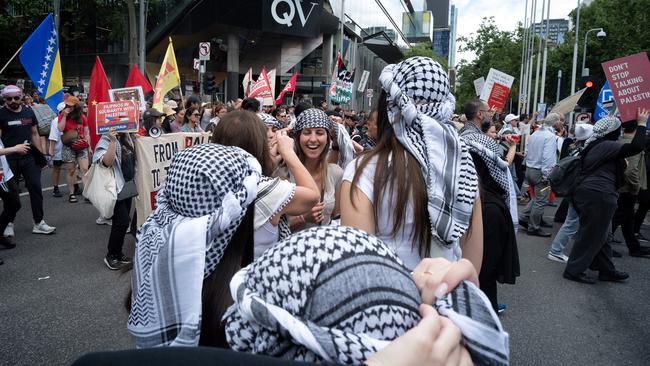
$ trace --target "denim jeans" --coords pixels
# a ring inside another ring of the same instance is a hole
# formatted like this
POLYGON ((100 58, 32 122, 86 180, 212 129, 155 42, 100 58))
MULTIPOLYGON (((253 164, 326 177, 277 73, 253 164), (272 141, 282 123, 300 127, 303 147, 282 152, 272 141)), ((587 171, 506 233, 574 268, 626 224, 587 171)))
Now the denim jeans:
POLYGON ((563 224, 556 235, 549 250, 555 254, 562 254, 570 238, 576 234, 579 228, 579 217, 574 207, 570 204, 568 210, 566 218, 563 224))

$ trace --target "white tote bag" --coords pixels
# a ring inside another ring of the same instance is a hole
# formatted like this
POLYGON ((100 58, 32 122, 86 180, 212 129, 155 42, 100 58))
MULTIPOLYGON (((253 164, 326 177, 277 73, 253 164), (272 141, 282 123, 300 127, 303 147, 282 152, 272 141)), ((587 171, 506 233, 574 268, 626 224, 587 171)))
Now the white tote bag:
POLYGON ((86 186, 84 187, 83 196, 91 201, 93 205, 99 212, 101 217, 108 219, 113 216, 113 212, 117 197, 116 183, 113 169, 105 167, 100 163, 94 163, 86 174, 88 178, 86 186))

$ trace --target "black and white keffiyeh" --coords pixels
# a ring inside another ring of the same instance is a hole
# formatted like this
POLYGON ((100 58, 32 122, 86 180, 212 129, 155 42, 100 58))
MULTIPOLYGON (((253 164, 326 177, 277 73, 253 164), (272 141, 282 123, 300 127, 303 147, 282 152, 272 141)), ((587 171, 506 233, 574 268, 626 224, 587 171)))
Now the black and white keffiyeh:
POLYGON ((242 149, 214 144, 196 145, 179 152, 175 155, 169 168, 165 184, 156 195, 157 207, 145 221, 137 234, 132 283, 132 307, 128 320, 128 329, 133 334, 137 348, 163 346, 197 346, 200 336, 202 283, 216 268, 232 236, 242 221, 248 207, 255 199, 262 169, 256 159, 242 149))
POLYGON ((474 123, 470 121, 464 127, 461 131, 461 138, 469 147, 471 151, 479 155, 488 169, 492 178, 505 193, 504 198, 505 202, 509 209, 515 230, 517 230, 518 224, 517 198, 513 179, 507 163, 501 156, 501 150, 498 144, 494 140, 483 133, 474 123))
POLYGON ((382 88, 387 92, 388 115, 398 140, 418 161, 427 185, 428 207, 433 237, 439 245, 448 248, 458 245, 458 240, 465 232, 469 226, 473 207, 478 191, 478 185, 475 168, 467 146, 460 140, 456 128, 450 121, 455 105, 455 97, 450 93, 448 76, 441 66, 430 58, 422 57, 412 57, 398 64, 392 64, 385 67, 380 77, 382 88))
POLYGON ((344 170, 350 162, 354 159, 354 149, 351 137, 345 127, 338 123, 333 123, 337 141, 339 147, 338 160, 337 164, 344 170))
POLYGON ((269 114, 261 112, 257 114, 265 125, 271 127, 278 129, 278 130, 284 128, 283 124, 276 119, 276 118, 269 114))
POLYGON ((594 124, 593 131, 591 137, 587 139, 585 143, 585 147, 591 143, 597 140, 618 129, 621 125, 621 121, 618 117, 612 116, 605 116, 599 120, 594 124))
MULTIPOLYGON (((227 341, 233 350, 305 361, 325 360, 342 364, 360 364, 373 354, 417 324, 420 319, 418 311, 420 295, 408 271, 394 253, 377 238, 357 229, 346 227, 318 227, 299 232, 267 251, 252 264, 238 272, 231 281, 231 293, 235 302, 224 315, 227 341)), ((508 365, 508 334, 504 331, 486 296, 472 283, 463 283, 460 287, 436 302, 435 306, 440 314, 449 318, 459 327, 474 362, 480 365, 508 365)))
MULTIPOLYGON (((258 184, 258 190, 257 197, 255 201, 255 211, 254 230, 258 230, 262 226, 288 205, 295 195, 296 184, 280 178, 274 178, 263 176, 258 184)), ((278 223, 279 236, 279 240, 283 240, 292 234, 285 214, 278 223)))
POLYGON ((323 128, 329 132, 330 122, 326 114, 322 110, 315 108, 309 108, 298 115, 294 129, 295 132, 298 132, 304 129, 309 128, 323 128))

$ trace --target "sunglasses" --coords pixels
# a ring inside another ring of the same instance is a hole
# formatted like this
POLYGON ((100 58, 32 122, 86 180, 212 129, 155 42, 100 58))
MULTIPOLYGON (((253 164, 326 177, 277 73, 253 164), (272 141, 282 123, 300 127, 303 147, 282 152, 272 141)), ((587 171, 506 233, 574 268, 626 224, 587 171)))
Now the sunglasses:
POLYGON ((22 96, 8 96, 3 98, 7 101, 8 101, 15 100, 13 101, 18 101, 22 100, 22 96))

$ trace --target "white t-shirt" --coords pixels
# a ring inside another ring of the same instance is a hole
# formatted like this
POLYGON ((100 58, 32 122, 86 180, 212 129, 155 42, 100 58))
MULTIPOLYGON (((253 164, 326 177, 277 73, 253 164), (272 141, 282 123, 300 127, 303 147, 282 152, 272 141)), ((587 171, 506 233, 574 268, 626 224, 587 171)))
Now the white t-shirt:
POLYGON ((48 139, 55 142, 54 154, 53 159, 58 161, 62 160, 61 154, 62 146, 61 138, 61 134, 58 129, 58 117, 53 119, 51 124, 50 133, 48 139))
MULTIPOLYGON (((398 231, 394 238, 392 235, 392 230, 394 222, 395 196, 391 197, 390 192, 385 192, 379 205, 375 236, 381 240, 389 247, 394 250, 398 257, 403 261, 407 268, 414 269, 421 260, 417 247, 413 247, 412 240, 414 221, 414 216, 412 204, 407 203, 405 220, 402 224, 402 230, 398 231)), ((374 190, 374 178, 377 165, 377 157, 375 156, 368 163, 360 176, 356 185, 375 207, 376 202, 373 202, 374 190)), ((442 257, 452 261, 457 261, 461 257, 460 248, 457 244, 451 248, 444 248, 435 244, 431 246, 431 257, 442 257)), ((356 167, 359 157, 347 165, 342 180, 352 182, 356 171, 356 167)))
MULTIPOLYGON (((327 174, 325 184, 325 188, 322 201, 324 201, 323 220, 319 226, 326 226, 332 224, 331 215, 335 207, 336 199, 336 190, 341 186, 343 174, 343 169, 336 164, 328 163, 327 174)), ((306 223, 303 228, 307 228, 314 227, 319 225, 311 223, 306 223)), ((295 182, 295 178, 291 177, 290 181, 295 182)))
MULTIPOLYGON (((1 177, 0 182, 5 183, 9 181, 13 176, 13 173, 9 165, 5 155, 0 155, 0 175, 1 177)), ((4 149, 4 145, 0 140, 0 149, 4 149)))

